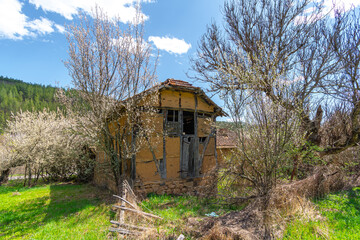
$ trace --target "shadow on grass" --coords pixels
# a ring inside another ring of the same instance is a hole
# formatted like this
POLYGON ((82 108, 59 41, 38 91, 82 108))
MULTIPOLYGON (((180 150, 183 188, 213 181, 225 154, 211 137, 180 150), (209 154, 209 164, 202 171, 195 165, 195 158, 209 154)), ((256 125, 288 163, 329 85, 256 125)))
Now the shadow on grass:
POLYGON ((70 184, 39 186, 31 188, 24 187, 16 183, 12 183, 7 186, 0 187, 0 195, 2 195, 2 206, 0 206, 0 238, 18 238, 29 237, 40 230, 43 226, 55 221, 57 226, 58 224, 69 225, 66 218, 71 218, 71 225, 80 224, 85 220, 91 218, 94 214, 98 214, 95 209, 104 202, 104 196, 109 195, 107 192, 101 191, 90 185, 74 185, 70 184), (89 208, 84 214, 82 210, 89 208), (14 194, 7 194, 12 191, 14 194))
POLYGON ((348 201, 350 206, 354 206, 353 207, 356 211, 356 215, 359 216, 360 216, 360 188, 353 188, 347 192, 347 194, 349 201, 348 201))

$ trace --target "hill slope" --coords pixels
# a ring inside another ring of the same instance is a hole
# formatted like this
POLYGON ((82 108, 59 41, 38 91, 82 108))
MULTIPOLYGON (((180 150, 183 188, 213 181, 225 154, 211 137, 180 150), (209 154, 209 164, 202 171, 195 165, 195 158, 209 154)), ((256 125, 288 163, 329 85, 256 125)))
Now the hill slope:
POLYGON ((47 108, 51 110, 57 110, 55 109, 61 105, 55 101, 55 96, 56 88, 49 86, 34 84, 26 83, 20 80, 0 76, 0 133, 2 132, 6 124, 6 120, 8 120, 11 115, 11 112, 15 113, 21 110, 38 111, 47 108))

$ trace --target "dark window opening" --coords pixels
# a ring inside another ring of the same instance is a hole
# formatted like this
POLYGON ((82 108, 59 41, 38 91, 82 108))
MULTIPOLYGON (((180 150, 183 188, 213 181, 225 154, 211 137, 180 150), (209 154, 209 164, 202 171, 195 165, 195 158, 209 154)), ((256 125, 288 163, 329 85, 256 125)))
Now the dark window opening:
POLYGON ((178 117, 179 113, 178 110, 168 110, 167 117, 167 121, 170 122, 177 122, 179 121, 178 117))
POLYGON ((183 111, 183 132, 186 134, 190 134, 188 135, 194 134, 194 112, 183 111))
POLYGON ((163 109, 157 109, 157 113, 162 114, 163 113, 163 109))
POLYGON ((207 137, 199 137, 199 143, 205 143, 207 137))

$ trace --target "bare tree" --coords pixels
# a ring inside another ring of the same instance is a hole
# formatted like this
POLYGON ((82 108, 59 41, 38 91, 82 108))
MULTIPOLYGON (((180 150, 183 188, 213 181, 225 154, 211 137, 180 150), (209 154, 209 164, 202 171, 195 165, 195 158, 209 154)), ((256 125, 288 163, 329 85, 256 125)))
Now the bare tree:
POLYGON ((104 151, 110 160, 116 184, 120 184, 120 178, 125 174, 127 166, 126 161, 131 161, 131 178, 135 179, 135 153, 141 145, 140 141, 148 138, 152 129, 151 118, 143 117, 152 113, 152 100, 149 96, 146 100, 137 94, 153 86, 157 80, 156 75, 157 58, 152 56, 151 45, 144 38, 144 22, 141 16, 139 7, 134 21, 126 26, 120 22, 119 18, 110 18, 100 9, 96 7, 91 17, 82 13, 79 17, 79 24, 71 25, 67 36, 69 44, 69 59, 65 63, 72 77, 72 82, 81 100, 80 105, 87 110, 88 118, 87 124, 80 123, 90 135, 99 140, 98 149, 104 151))
POLYGON ((330 41, 330 46, 336 57, 336 61, 341 64, 341 68, 334 76, 323 83, 323 92, 335 100, 333 110, 327 119, 323 132, 325 136, 321 144, 325 147, 323 155, 338 153, 358 144, 360 140, 360 97, 359 93, 360 87, 360 23, 359 14, 354 8, 347 12, 338 9, 335 13, 335 20, 332 29, 330 41))
POLYGON ((301 121, 302 127, 306 133, 308 142, 315 145, 319 145, 321 141, 319 130, 323 112, 319 102, 321 97, 318 93, 322 90, 323 83, 334 77, 342 68, 342 64, 338 61, 336 55, 331 46, 332 35, 329 29, 327 16, 324 12, 322 4, 311 0, 286 0, 276 0, 250 1, 241 0, 225 2, 224 9, 224 32, 215 23, 210 26, 201 41, 198 52, 198 57, 193 60, 193 70, 198 74, 194 77, 211 84, 212 91, 225 93, 233 89, 240 91, 247 90, 261 91, 274 103, 280 105, 296 114, 301 121), (290 94, 283 94, 284 89, 290 94))

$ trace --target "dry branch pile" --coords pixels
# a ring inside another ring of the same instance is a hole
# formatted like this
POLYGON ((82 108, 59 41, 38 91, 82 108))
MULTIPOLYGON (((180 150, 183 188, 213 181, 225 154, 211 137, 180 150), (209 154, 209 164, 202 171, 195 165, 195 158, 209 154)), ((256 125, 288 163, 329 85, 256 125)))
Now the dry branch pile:
POLYGON ((155 221, 163 218, 153 214, 142 211, 142 209, 137 205, 141 202, 137 198, 132 189, 126 180, 124 180, 121 185, 121 196, 113 195, 119 200, 117 204, 112 206, 117 212, 117 221, 111 220, 112 226, 109 231, 118 233, 118 238, 121 236, 127 236, 131 239, 146 239, 147 236, 156 234, 156 230, 153 226, 155 221))
POLYGON ((270 228, 272 238, 281 238, 285 227, 288 220, 295 216, 312 219, 319 218, 319 215, 312 205, 309 199, 323 196, 330 192, 339 190, 349 186, 345 182, 345 177, 339 169, 329 167, 317 168, 313 175, 305 179, 291 183, 280 185, 271 191, 269 198, 269 206, 267 209, 267 214, 263 214, 261 207, 262 199, 257 199, 251 203, 244 209, 238 212, 232 212, 218 218, 208 218, 201 222, 193 223, 191 233, 195 236, 205 239, 263 239, 265 235, 265 227, 267 224, 270 228), (265 220, 264 215, 268 217, 265 220))

